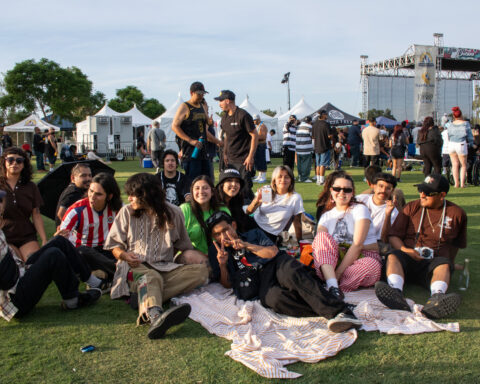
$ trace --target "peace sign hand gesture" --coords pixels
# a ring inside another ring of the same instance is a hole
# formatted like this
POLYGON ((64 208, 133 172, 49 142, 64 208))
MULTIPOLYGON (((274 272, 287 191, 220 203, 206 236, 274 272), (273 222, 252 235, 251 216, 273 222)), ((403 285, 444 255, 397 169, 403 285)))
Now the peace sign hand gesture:
POLYGON ((217 259, 220 266, 226 265, 227 264, 228 256, 228 252, 225 251, 224 243, 222 239, 221 244, 220 248, 218 244, 216 241, 213 241, 213 243, 217 251, 217 259))

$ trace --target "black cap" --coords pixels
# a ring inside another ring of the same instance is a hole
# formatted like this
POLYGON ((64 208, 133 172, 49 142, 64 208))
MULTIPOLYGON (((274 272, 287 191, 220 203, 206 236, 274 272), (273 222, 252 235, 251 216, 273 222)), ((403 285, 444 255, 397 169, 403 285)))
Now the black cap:
POLYGON ((218 211, 213 214, 206 220, 206 224, 208 228, 208 231, 211 232, 214 226, 219 223, 223 221, 225 221, 229 224, 233 223, 233 219, 230 215, 223 211, 218 211))
POLYGON ((231 178, 235 178, 239 179, 241 189, 245 186, 245 182, 242 178, 240 172, 235 168, 231 166, 229 166, 223 170, 224 171, 220 173, 219 178, 219 183, 218 181, 217 187, 222 184, 226 179, 231 178))
POLYGON ((200 82, 195 82, 191 84, 190 88, 190 92, 193 93, 204 93, 202 94, 208 93, 205 89, 203 84, 200 82))
POLYGON ((215 100, 220 101, 227 99, 234 101, 235 99, 235 95, 232 91, 228 90, 222 90, 219 96, 214 98, 215 100))
POLYGON ((426 177, 424 181, 420 184, 415 184, 419 192, 443 192, 448 193, 450 185, 447 179, 443 176, 439 174, 431 174, 426 177))

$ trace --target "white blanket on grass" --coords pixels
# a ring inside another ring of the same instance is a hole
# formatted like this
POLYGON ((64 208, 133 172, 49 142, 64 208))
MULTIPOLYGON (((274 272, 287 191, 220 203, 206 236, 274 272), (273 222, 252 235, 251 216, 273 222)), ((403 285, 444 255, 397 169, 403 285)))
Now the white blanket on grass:
MULTIPOLYGON (((177 304, 188 303, 192 306, 190 318, 198 322, 211 333, 232 341, 231 350, 226 352, 226 355, 250 368, 263 377, 272 378, 298 378, 301 374, 289 371, 284 366, 299 361, 313 363, 335 355, 341 350, 350 347, 358 337, 355 330, 337 334, 328 331, 326 326, 327 320, 321 317, 297 318, 277 314, 263 307, 259 301, 241 301, 234 296, 231 289, 226 289, 216 283, 196 290, 187 295, 173 299, 177 304)), ((390 334, 411 334, 442 331, 460 332, 458 323, 438 324, 424 317, 420 311, 422 307, 409 300, 409 304, 413 306, 413 313, 389 310, 378 301, 372 288, 346 294, 346 301, 357 305, 355 312, 356 316, 363 321, 363 331, 378 331, 390 334)))

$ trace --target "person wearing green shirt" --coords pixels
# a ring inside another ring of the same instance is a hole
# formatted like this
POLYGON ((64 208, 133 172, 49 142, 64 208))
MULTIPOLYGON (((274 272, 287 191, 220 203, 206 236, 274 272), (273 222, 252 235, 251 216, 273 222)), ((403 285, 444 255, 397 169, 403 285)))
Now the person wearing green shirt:
POLYGON ((201 252, 206 255, 208 254, 208 244, 210 241, 207 227, 205 223, 210 216, 216 211, 221 210, 231 215, 230 210, 226 207, 220 205, 216 196, 214 186, 212 181, 208 176, 202 175, 195 178, 191 185, 191 191, 192 200, 179 206, 182 211, 185 218, 185 225, 190 239, 194 247, 201 252))

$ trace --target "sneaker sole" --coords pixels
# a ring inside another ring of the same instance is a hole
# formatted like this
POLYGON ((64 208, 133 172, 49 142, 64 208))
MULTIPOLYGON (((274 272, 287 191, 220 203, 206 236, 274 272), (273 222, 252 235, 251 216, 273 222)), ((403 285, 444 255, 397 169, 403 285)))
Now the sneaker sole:
POLYGON ((185 321, 188 317, 191 311, 191 308, 189 304, 184 304, 172 308, 165 312, 161 317, 161 321, 153 328, 148 331, 148 338, 155 339, 162 338, 168 329, 185 321))
POLYGON ((335 318, 328 321, 327 324, 329 331, 336 333, 341 333, 349 330, 353 328, 357 329, 361 329, 362 324, 360 320, 347 319, 337 320, 335 318))
POLYGON ((433 305, 426 304, 422 310, 422 313, 427 317, 431 319, 438 319, 447 317, 455 313, 459 306, 461 302, 461 296, 455 293, 451 293, 444 296, 443 298, 433 305))
POLYGON ((382 282, 377 282, 375 285, 375 292, 377 297, 382 304, 391 309, 398 310, 402 310, 406 311, 411 312, 411 310, 407 302, 402 298, 404 300, 399 300, 398 295, 395 290, 386 283, 382 282))

